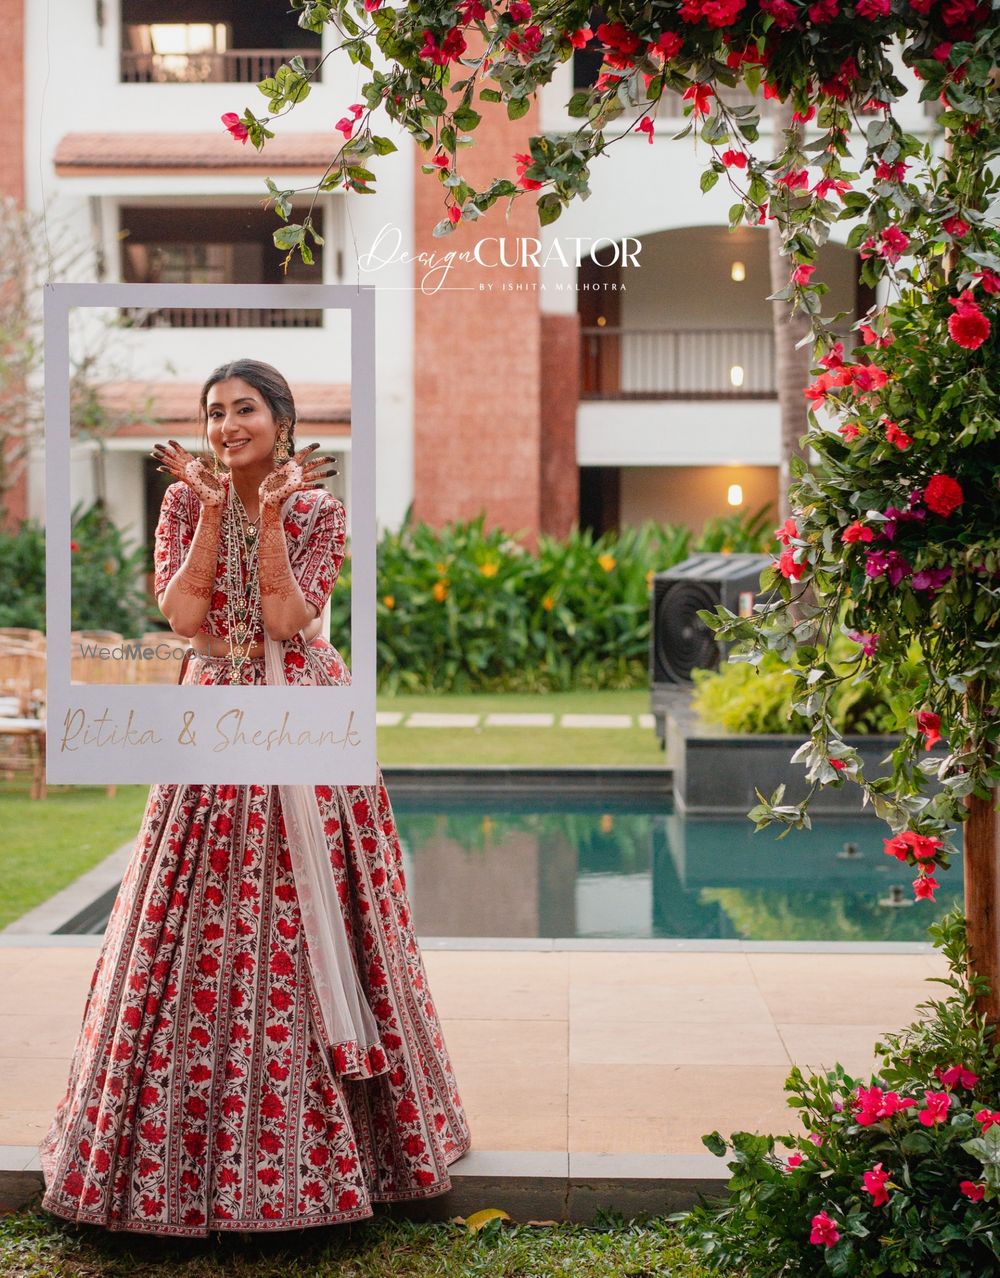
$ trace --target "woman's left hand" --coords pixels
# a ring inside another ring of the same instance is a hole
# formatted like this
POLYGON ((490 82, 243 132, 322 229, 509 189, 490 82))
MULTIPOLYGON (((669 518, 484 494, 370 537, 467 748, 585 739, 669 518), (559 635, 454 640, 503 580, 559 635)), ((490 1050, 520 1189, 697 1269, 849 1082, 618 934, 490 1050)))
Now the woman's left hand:
POLYGON ((296 452, 291 458, 269 474, 259 486, 258 493, 261 507, 281 507, 286 499, 295 492, 306 489, 323 487, 322 479, 338 473, 338 468, 328 458, 310 455, 320 446, 316 442, 296 452))

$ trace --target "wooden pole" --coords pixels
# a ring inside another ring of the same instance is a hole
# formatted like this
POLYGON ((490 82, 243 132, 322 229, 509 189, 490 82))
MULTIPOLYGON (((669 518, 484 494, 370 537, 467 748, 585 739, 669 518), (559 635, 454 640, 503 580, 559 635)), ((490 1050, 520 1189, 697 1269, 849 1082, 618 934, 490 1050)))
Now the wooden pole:
POLYGON ((1000 814, 996 809, 998 796, 995 790, 987 800, 971 794, 966 801, 968 816, 964 829, 964 900, 969 954, 970 974, 985 978, 990 984, 989 992, 977 1001, 977 1008, 994 1030, 1000 1023, 1000 814))

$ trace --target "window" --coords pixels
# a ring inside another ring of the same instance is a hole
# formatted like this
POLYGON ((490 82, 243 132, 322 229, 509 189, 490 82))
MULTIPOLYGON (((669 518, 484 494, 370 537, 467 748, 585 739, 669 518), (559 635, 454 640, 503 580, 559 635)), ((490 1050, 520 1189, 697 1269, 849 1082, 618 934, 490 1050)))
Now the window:
MULTIPOLYGON (((306 268, 296 256, 285 275, 282 271, 283 254, 273 247, 273 230, 280 224, 273 213, 254 206, 168 207, 124 206, 120 209, 121 277, 125 282, 222 284, 229 283, 322 283, 322 247, 315 247, 316 265, 306 268)), ((126 317, 135 325, 162 327, 321 327, 324 312, 310 309, 260 310, 214 308, 210 309, 172 309, 154 313, 128 311, 126 317)), ((322 235, 322 212, 316 209, 312 218, 322 235)))
POLYGON ((315 70, 320 63, 320 36, 298 29, 283 6, 250 5, 240 0, 201 0, 179 4, 161 0, 121 0, 121 79, 133 83, 254 83, 274 74, 280 65, 299 55, 308 69, 315 70))

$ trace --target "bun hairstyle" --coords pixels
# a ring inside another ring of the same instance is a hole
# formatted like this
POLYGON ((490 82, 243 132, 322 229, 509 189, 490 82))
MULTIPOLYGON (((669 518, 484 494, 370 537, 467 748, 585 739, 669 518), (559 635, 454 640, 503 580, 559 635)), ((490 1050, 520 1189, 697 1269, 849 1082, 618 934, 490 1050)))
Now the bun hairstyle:
POLYGON ((296 411, 292 392, 284 376, 274 367, 261 361, 245 358, 235 360, 216 368, 206 380, 202 388, 199 401, 199 420, 203 430, 207 430, 207 398, 212 385, 231 378, 238 378, 249 384, 261 395, 277 422, 288 420, 288 451, 291 456, 295 451, 294 433, 296 422, 296 411))

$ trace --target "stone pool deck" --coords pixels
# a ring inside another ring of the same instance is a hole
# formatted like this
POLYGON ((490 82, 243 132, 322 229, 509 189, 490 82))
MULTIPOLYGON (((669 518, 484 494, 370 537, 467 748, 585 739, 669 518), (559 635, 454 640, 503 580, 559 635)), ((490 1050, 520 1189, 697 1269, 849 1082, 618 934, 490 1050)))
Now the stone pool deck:
MULTIPOLYGON (((424 1214, 455 1215, 486 1206, 504 1207, 517 1217, 590 1219, 601 1205, 624 1211, 672 1209, 723 1183, 724 1165, 705 1152, 700 1136, 711 1129, 786 1132, 795 1118, 784 1106, 782 1083, 790 1065, 828 1066, 838 1060, 855 1073, 871 1070, 875 1038, 910 1021, 916 1004, 941 990, 926 978, 944 974, 944 964, 928 946, 764 946, 735 942, 428 942, 423 954, 474 1136, 474 1152, 453 1166, 453 1193, 426 1204, 424 1214)), ((65 1085, 69 1060, 99 943, 98 938, 25 936, 0 942, 0 1209, 32 1200, 42 1185, 35 1150, 65 1085)))

